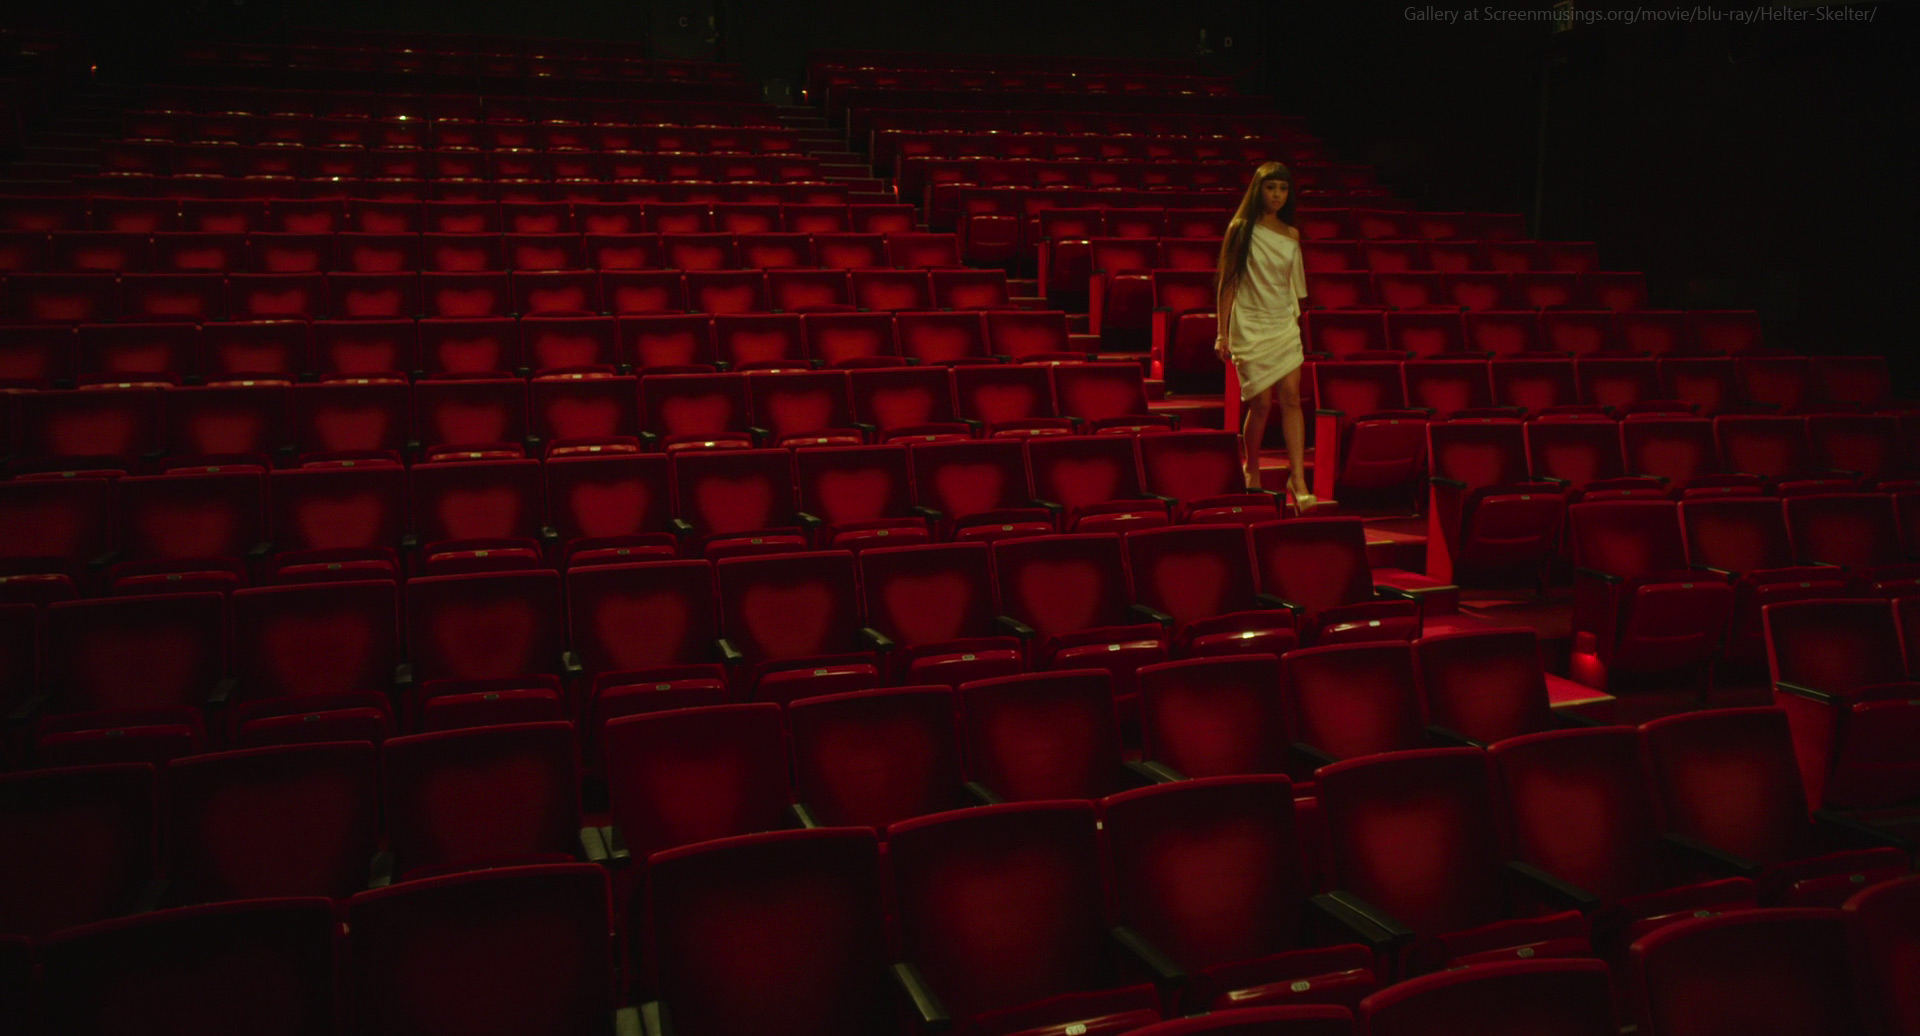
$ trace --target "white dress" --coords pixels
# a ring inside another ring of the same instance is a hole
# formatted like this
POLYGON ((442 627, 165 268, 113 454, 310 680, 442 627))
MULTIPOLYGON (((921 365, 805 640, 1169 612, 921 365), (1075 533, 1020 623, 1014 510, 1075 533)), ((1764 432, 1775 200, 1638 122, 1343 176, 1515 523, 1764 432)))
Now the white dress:
POLYGON ((1236 368, 1243 400, 1255 398, 1302 365, 1304 357, 1298 322, 1299 300, 1307 296, 1300 247, 1293 238, 1257 223, 1252 234, 1247 265, 1234 296, 1228 340, 1229 351, 1236 368))

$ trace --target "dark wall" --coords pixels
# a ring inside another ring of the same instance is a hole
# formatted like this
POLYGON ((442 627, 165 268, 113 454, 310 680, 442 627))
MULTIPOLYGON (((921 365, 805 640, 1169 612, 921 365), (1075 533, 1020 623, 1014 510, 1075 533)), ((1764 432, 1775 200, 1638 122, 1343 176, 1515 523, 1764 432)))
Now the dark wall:
POLYGON ((1298 57, 1308 112, 1323 135, 1352 158, 1375 164, 1384 180, 1425 208, 1522 210, 1542 238, 1596 240, 1608 268, 1645 270, 1655 305, 1754 308, 1763 314, 1770 343, 1815 352, 1886 352, 1912 381, 1920 381, 1920 363, 1895 344, 1905 325, 1904 287, 1919 273, 1911 254, 1913 149, 1904 145, 1914 39, 1909 12, 1882 4, 1869 22, 1819 21, 1814 8, 1781 9, 1806 20, 1761 23, 1591 25, 1558 34, 1545 24, 1410 20, 1401 7, 1367 12, 1352 4, 1338 12, 1298 14, 1300 31, 1316 42, 1298 57))
POLYGON ((1771 341, 1812 352, 1891 351, 1905 321, 1904 287, 1913 283, 1912 153, 1897 141, 1906 134, 1912 39, 1897 11, 1882 7, 1875 23, 1642 27, 1601 32, 1566 49, 1565 64, 1555 67, 1544 231, 1554 236, 1597 238, 1610 264, 1645 270, 1661 301, 1688 306, 1733 305, 1760 309, 1771 341))

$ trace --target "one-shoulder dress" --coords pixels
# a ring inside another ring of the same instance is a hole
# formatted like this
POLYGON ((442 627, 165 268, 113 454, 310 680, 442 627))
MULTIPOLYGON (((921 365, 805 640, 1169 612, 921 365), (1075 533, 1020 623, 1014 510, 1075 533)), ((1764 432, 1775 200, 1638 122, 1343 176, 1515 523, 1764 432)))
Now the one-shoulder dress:
POLYGON ((1247 266, 1235 294, 1228 338, 1229 350, 1238 375, 1242 399, 1251 399, 1267 390, 1304 363, 1303 348, 1298 322, 1299 302, 1307 295, 1300 246, 1292 237, 1256 223, 1252 236, 1247 266))

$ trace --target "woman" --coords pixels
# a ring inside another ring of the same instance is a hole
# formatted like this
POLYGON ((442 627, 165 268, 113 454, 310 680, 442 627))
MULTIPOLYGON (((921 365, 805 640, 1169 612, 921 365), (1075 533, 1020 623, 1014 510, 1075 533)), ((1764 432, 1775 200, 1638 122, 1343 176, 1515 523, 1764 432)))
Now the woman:
POLYGON ((1280 162, 1266 162, 1258 167, 1225 234, 1218 262, 1218 335, 1214 349, 1223 362, 1231 361, 1238 375, 1243 403, 1242 432, 1244 471, 1248 488, 1260 488, 1260 447, 1274 402, 1280 407, 1282 431, 1290 463, 1288 490, 1300 513, 1316 504, 1304 474, 1304 424, 1299 395, 1303 347, 1297 319, 1306 292, 1298 231, 1292 224, 1294 208, 1289 169, 1280 162))

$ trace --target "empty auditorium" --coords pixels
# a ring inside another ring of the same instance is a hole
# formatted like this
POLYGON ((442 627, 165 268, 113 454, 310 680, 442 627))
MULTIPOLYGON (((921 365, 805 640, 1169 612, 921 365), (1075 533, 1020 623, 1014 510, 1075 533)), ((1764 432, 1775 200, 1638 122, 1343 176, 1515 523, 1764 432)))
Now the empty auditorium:
POLYGON ((1915 170, 1904 146, 1916 13, 1900 4, 1511 1, 1487 5, 1015 0, 20 0, 0 18, 0 1035, 86 1036, 1920 1036, 1920 359, 1911 342, 1915 170))

